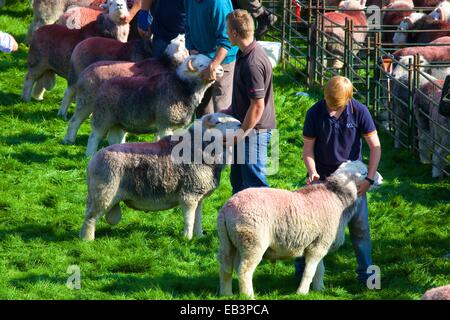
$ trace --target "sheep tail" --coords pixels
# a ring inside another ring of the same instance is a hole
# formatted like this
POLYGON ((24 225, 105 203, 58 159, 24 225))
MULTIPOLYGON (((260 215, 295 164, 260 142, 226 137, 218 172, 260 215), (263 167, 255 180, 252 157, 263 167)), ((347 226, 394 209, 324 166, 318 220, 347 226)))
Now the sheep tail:
POLYGON ((218 255, 218 259, 220 263, 220 266, 224 272, 229 273, 233 273, 233 268, 234 258, 236 251, 236 249, 232 243, 229 236, 228 231, 226 224, 225 210, 226 206, 219 213, 217 225, 218 232, 220 240, 220 246, 218 255))

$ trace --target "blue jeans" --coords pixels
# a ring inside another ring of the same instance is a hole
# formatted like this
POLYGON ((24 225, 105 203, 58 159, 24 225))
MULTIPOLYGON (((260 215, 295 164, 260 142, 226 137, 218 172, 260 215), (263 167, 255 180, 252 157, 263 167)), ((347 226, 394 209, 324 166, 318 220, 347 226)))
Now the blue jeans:
POLYGON ((239 152, 238 149, 243 146, 240 144, 235 145, 233 152, 233 163, 231 166, 231 171, 230 178, 233 194, 250 187, 270 187, 266 179, 267 165, 267 151, 271 136, 270 132, 257 133, 253 138, 246 137, 243 144, 245 152, 239 152))
MULTIPOLYGON (((356 270, 358 281, 365 283, 367 279, 371 274, 367 274, 367 268, 372 265, 370 232, 369 228, 367 199, 365 195, 361 199, 360 203, 354 215, 348 224, 350 237, 355 253, 358 265, 356 270)), ((304 257, 295 259, 295 275, 300 277, 303 273, 305 262, 304 257)))
POLYGON ((165 50, 170 43, 170 41, 168 41, 161 39, 157 38, 153 38, 152 41, 152 56, 155 58, 160 58, 162 57, 165 50))

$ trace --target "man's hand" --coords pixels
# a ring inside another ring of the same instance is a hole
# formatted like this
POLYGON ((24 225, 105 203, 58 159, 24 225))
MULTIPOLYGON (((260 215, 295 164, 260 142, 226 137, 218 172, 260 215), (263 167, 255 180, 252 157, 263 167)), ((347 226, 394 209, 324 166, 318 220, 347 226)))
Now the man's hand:
POLYGON ((150 28, 150 24, 148 19, 149 17, 149 11, 145 10, 140 10, 138 14, 138 25, 137 29, 140 36, 145 39, 150 39, 151 33, 150 28))
POLYGON ((359 197, 364 196, 367 191, 369 190, 371 185, 370 185, 369 181, 365 180, 364 180, 357 184, 357 193, 359 197))
POLYGON ((313 172, 308 174, 307 185, 309 185, 315 181, 320 179, 320 175, 316 172, 313 172))
POLYGON ((208 80, 212 81, 214 80, 215 82, 216 78, 216 71, 218 67, 220 64, 218 63, 214 60, 213 59, 209 66, 209 78, 208 80))

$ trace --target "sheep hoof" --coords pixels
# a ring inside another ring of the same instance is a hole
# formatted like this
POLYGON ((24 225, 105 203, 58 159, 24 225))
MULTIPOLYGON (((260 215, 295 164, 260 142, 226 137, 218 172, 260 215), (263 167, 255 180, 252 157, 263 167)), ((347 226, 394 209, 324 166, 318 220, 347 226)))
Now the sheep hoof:
POLYGON ((67 113, 61 110, 59 110, 57 114, 57 116, 58 116, 67 121, 67 113))
POLYGON ((307 289, 298 289, 297 292, 297 294, 303 295, 307 295, 309 292, 309 290, 307 289))
POLYGON ((93 241, 95 238, 95 232, 93 230, 85 231, 87 230, 83 228, 80 233, 80 236, 82 240, 87 241, 93 241))
POLYGON ((74 141, 72 141, 66 138, 64 138, 62 142, 63 145, 70 145, 74 144, 74 141))

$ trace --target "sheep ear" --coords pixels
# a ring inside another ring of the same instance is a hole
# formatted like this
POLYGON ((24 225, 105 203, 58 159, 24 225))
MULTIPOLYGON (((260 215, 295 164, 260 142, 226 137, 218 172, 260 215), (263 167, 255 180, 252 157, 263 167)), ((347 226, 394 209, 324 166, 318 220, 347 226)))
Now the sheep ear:
POLYGON ((366 0, 360 0, 360 5, 363 7, 367 6, 366 5, 366 0))

